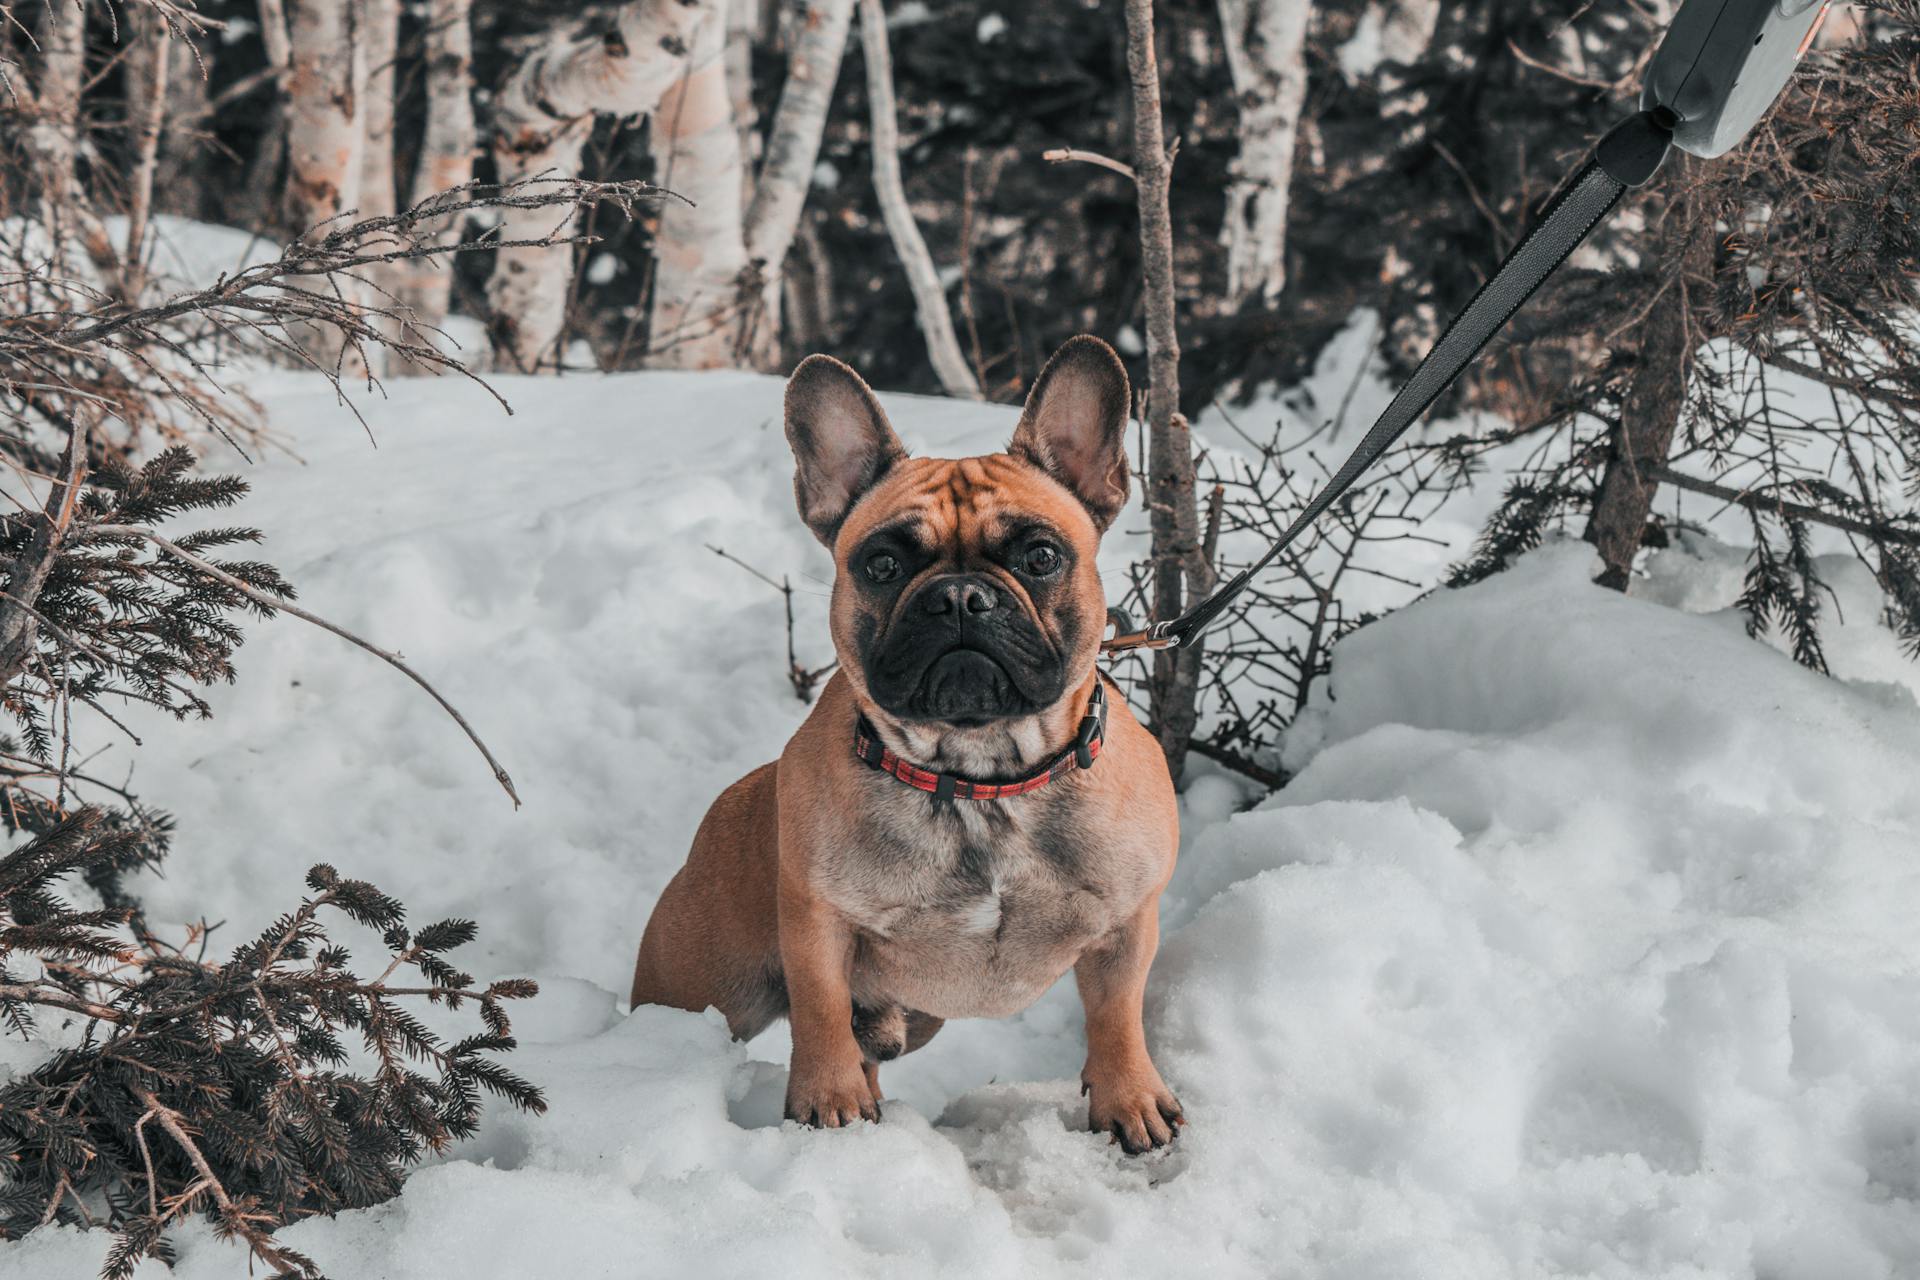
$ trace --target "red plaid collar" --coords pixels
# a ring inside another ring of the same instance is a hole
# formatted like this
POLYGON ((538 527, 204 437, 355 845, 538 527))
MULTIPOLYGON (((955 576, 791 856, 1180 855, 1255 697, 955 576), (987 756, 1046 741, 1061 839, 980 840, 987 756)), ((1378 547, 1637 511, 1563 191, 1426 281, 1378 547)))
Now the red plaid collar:
POLYGON ((1056 778, 1072 771, 1090 769, 1101 753, 1108 707, 1102 681, 1096 676, 1094 690, 1072 746, 1037 772, 1015 781, 994 784, 975 782, 954 775, 930 771, 902 759, 885 747, 871 723, 862 715, 856 722, 854 753, 863 763, 917 789, 933 794, 937 799, 996 800, 1027 794, 1041 789, 1056 778))

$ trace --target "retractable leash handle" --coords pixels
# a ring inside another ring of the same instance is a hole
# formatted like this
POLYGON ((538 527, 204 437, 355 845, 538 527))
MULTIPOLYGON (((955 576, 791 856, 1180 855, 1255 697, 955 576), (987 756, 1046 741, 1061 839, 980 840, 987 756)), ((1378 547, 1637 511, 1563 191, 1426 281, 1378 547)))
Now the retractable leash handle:
POLYGON ((1701 158, 1718 158, 1741 142, 1768 112, 1829 16, 1833 0, 1688 0, 1674 19, 1649 69, 1640 104, 1644 110, 1666 109, 1674 115, 1674 145, 1701 158))
POLYGON ((1349 457, 1276 542, 1260 559, 1182 615, 1105 641, 1106 653, 1179 647, 1205 631, 1253 581, 1415 423, 1614 208, 1626 191, 1650 181, 1674 146, 1708 159, 1723 154, 1744 138, 1772 106, 1831 7, 1816 0, 1687 0, 1656 52, 1643 92, 1640 111, 1611 130, 1599 143, 1587 164, 1560 190, 1540 219, 1455 319, 1349 457))

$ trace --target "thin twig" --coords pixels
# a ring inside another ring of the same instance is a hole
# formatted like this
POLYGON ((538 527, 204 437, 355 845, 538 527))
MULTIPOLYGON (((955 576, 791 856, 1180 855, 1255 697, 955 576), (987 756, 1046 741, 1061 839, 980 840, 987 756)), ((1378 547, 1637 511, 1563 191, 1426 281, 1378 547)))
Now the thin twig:
POLYGON ((784 592, 790 592, 790 587, 775 579, 714 544, 705 544, 708 550, 743 569, 775 589, 784 592))
POLYGON ((135 526, 99 525, 91 528, 89 533, 101 537, 137 537, 152 543, 171 555, 270 610, 281 610, 334 634, 373 654, 399 670, 429 694, 458 725, 483 756, 498 781, 518 809, 521 803, 510 776, 464 716, 423 677, 396 654, 381 648, 338 625, 290 603, 284 598, 260 590, 190 553, 153 531, 135 526))
POLYGON ((1210 573, 1217 573, 1217 557, 1225 495, 1225 485, 1216 482, 1209 494, 1201 552, 1202 562, 1207 566, 1210 573))
POLYGON ((149 1211, 151 1216, 157 1219, 159 1215, 157 1196, 158 1184, 149 1147, 144 1135, 144 1125, 158 1113, 148 1109, 136 1122, 132 1129, 144 1163, 148 1186, 149 1211))
POLYGON ((793 604, 794 592, 789 579, 777 580, 717 546, 706 544, 709 551, 743 569, 781 593, 784 598, 787 654, 789 665, 788 675, 797 697, 802 703, 810 703, 819 680, 831 673, 838 665, 837 659, 817 669, 805 667, 797 658, 796 629, 793 604))
POLYGON ((1098 153, 1070 148, 1058 148, 1044 151, 1041 157, 1049 163, 1058 164, 1077 162, 1092 164, 1119 174, 1133 182, 1138 182, 1137 173, 1132 166, 1098 153))

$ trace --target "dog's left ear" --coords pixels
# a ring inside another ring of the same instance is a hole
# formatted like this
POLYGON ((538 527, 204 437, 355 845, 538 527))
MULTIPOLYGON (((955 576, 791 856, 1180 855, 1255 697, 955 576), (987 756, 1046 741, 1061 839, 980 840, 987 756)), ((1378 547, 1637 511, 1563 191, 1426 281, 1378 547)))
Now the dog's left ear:
POLYGON ((1098 338, 1082 334, 1069 340, 1052 357, 1033 386, 1008 449, 1009 454, 1036 465, 1077 496, 1090 513, 1098 529, 1104 531, 1118 515, 1127 499, 1129 470, 1124 447, 1124 434, 1130 408, 1130 389, 1125 369, 1112 348, 1098 338))

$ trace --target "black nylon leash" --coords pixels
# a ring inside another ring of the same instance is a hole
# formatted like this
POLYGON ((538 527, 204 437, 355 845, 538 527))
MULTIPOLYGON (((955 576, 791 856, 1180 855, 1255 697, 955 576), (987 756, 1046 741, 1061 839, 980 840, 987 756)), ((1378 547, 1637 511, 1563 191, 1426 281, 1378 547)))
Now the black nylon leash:
POLYGON ((1105 653, 1179 647, 1207 630, 1252 581, 1339 499, 1382 454, 1402 437, 1504 328, 1521 307, 1610 214, 1627 190, 1643 185, 1653 177, 1674 145, 1675 114, 1662 106, 1640 112, 1609 131, 1583 168, 1562 188, 1534 226, 1453 321, 1346 461, 1261 558, 1177 618, 1105 641, 1105 653))

